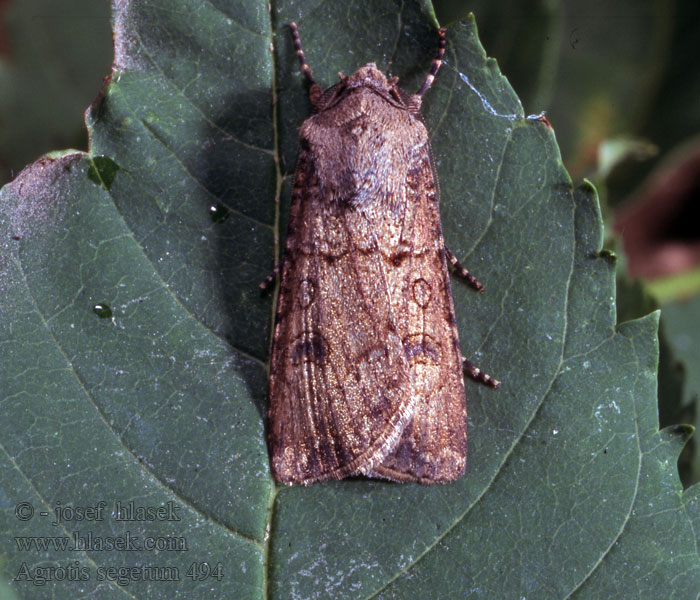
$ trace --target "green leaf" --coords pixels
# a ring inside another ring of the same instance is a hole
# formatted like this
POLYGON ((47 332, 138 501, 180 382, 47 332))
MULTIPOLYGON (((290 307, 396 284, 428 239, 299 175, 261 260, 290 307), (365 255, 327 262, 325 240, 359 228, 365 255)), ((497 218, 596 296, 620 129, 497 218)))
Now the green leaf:
POLYGON ((399 76, 406 90, 416 90, 430 65, 438 40, 426 2, 277 2, 269 14, 266 2, 139 1, 115 3, 115 70, 103 97, 89 109, 90 154, 66 153, 37 161, 1 192, 0 362, 0 530, 14 536, 136 536, 186 544, 186 551, 80 551, 19 549, 14 538, 0 537, 0 566, 21 598, 36 598, 37 584, 16 575, 49 566, 84 569, 85 581, 53 578, 40 591, 56 598, 410 598, 697 597, 700 581, 691 492, 682 493, 675 464, 687 431, 659 430, 655 407, 656 314, 616 327, 612 259, 600 254, 602 227, 594 190, 586 184, 575 193, 546 122, 525 116, 514 92, 480 47, 473 21, 449 27, 446 62, 424 104, 440 181, 444 234, 451 249, 487 287, 480 295, 455 280, 453 286, 463 354, 504 382, 496 393, 468 381, 470 446, 467 474, 452 485, 425 487, 359 479, 290 488, 277 486, 270 476, 264 432, 267 359, 273 304, 257 287, 278 258, 297 146, 296 131, 310 108, 286 24, 297 21, 315 78, 326 86, 369 60, 399 76), (114 503, 170 508, 175 520, 117 521, 114 503), (55 506, 96 507, 106 502, 104 519, 53 523, 55 506), (31 503, 34 517, 24 521, 18 504, 31 503), (145 567, 176 568, 178 572, 146 571, 145 567), (95 306, 112 311, 100 319, 95 306))

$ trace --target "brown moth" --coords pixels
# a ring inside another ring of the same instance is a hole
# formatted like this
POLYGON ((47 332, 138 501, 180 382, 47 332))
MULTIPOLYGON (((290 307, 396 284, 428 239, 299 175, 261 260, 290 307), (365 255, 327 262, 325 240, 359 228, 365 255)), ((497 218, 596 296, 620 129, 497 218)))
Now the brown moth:
MULTIPOLYGON (((389 79, 371 62, 324 91, 314 82, 305 59, 296 25, 290 24, 301 69, 311 85, 309 94, 314 113, 303 124, 300 131, 301 148, 295 173, 272 350, 270 374, 269 439, 273 475, 279 482, 305 484, 357 475, 426 484, 452 481, 464 472, 466 461, 466 408, 463 368, 475 379, 496 388, 499 383, 463 359, 460 352, 447 261, 477 290, 483 287, 445 247, 438 209, 438 188, 427 130, 420 115, 422 99, 438 72, 445 49, 445 30, 440 30, 439 51, 421 88, 415 95, 408 95, 397 86, 398 77, 389 79)), ((262 286, 273 281, 276 271, 262 286)))

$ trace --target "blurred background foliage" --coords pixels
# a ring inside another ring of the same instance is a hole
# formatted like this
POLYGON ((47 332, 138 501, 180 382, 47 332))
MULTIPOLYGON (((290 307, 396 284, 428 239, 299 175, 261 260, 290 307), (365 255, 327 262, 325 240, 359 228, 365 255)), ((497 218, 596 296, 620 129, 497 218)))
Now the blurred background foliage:
MULTIPOLYGON (((557 137, 564 162, 575 182, 588 177, 598 188, 606 221, 607 247, 620 257, 618 283, 618 320, 623 321, 662 307, 659 407, 662 427, 684 422, 698 425, 700 388, 700 78, 700 3, 695 0, 437 0, 433 2, 440 23, 446 25, 474 11, 484 47, 494 57, 522 100, 526 113, 546 111, 557 137)), ((102 87, 102 79, 109 74, 112 53, 109 0, 0 0, 0 185, 10 180, 27 164, 48 151, 69 148, 87 150, 88 142, 82 114, 102 87)), ((684 485, 700 481, 700 445, 692 441, 681 458, 680 469, 684 485)))

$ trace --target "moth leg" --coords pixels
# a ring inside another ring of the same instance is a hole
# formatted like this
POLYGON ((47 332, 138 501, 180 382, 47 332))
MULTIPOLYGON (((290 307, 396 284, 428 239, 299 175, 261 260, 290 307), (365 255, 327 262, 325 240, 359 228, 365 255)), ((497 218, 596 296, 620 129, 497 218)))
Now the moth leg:
POLYGON ((273 284, 280 272, 284 264, 284 259, 275 265, 272 272, 268 275, 264 281, 259 284, 259 287, 262 293, 273 284))
POLYGON ((446 28, 440 28, 438 32, 439 36, 438 52, 432 63, 431 68, 423 84, 416 94, 410 97, 408 104, 408 110, 413 114, 418 113, 422 103, 423 96, 431 86, 442 64, 442 60, 445 52, 446 44, 446 28))
POLYGON ((309 98, 312 105, 315 109, 317 106, 322 94, 322 90, 319 84, 314 81, 311 70, 307 62, 303 51, 297 26, 295 22, 289 24, 296 53, 299 60, 301 70, 306 78, 310 85, 309 92, 309 98))
MULTIPOLYGON (((465 358, 462 358, 464 371, 471 379, 495 389, 500 386, 500 382, 484 372, 465 358)), ((460 264, 458 260, 449 249, 445 246, 445 252, 447 260, 452 264, 458 274, 463 278, 473 287, 479 291, 483 291, 483 285, 460 264)))
POLYGON ((491 377, 465 358, 463 358, 463 368, 465 372, 470 378, 491 388, 496 389, 500 386, 501 382, 491 377))
POLYGON ((457 274, 467 281, 466 282, 478 291, 483 291, 483 285, 464 267, 460 263, 453 253, 445 246, 445 255, 447 259, 454 268, 457 274))

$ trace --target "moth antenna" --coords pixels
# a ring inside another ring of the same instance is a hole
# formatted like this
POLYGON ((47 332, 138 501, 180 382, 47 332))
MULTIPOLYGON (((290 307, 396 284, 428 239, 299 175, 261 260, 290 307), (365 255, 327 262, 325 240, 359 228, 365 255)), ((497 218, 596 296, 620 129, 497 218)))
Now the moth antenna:
POLYGON ((415 96, 422 99, 423 96, 431 86, 442 64, 442 60, 445 52, 446 44, 446 30, 444 27, 439 29, 439 38, 438 51, 436 56, 433 60, 431 68, 423 84, 415 96))
POLYGON ((309 92, 309 97, 312 105, 316 107, 322 94, 322 89, 314 80, 311 70, 307 62, 302 46, 297 26, 294 21, 289 24, 295 49, 299 62, 301 70, 310 85, 309 92))

